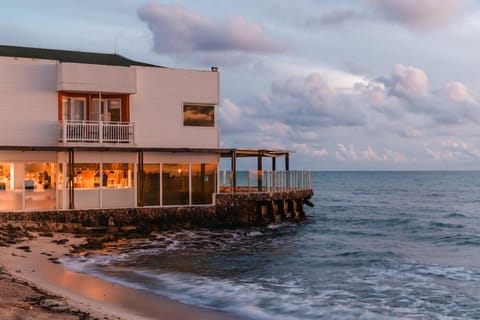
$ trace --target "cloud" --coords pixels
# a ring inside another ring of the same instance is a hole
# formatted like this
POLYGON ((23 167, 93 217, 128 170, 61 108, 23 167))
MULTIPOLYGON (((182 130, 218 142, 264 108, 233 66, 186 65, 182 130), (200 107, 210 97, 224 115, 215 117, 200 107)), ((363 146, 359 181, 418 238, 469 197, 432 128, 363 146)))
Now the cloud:
POLYGON ((242 110, 235 104, 229 99, 225 99, 223 102, 222 107, 220 110, 220 114, 222 119, 226 124, 231 126, 238 122, 242 114, 242 110))
POLYGON ((319 73, 315 72, 303 77, 290 77, 282 81, 277 81, 273 83, 269 97, 265 106, 271 113, 275 113, 277 117, 281 117, 284 121, 290 125, 294 125, 311 127, 356 126, 364 123, 364 115, 352 96, 342 94, 330 86, 319 73))
POLYGON ((360 19, 364 17, 362 13, 351 9, 346 9, 344 10, 333 10, 326 14, 322 16, 318 17, 311 17, 307 18, 306 23, 307 26, 320 24, 321 25, 333 25, 333 26, 342 24, 349 21, 360 19))
POLYGON ((370 161, 393 162, 404 162, 408 161, 407 157, 403 153, 387 149, 382 152, 375 151, 372 146, 368 146, 356 152, 354 145, 350 144, 347 148, 344 144, 338 144, 335 154, 336 159, 343 162, 346 161, 370 161))
POLYGON ((451 81, 446 84, 441 93, 443 93, 447 98, 453 102, 457 102, 469 104, 475 104, 476 102, 474 98, 469 94, 468 89, 465 85, 457 81, 451 81))
POLYGON ((424 145, 424 149, 426 153, 430 156, 430 158, 436 161, 442 161, 473 160, 478 161, 480 158, 480 149, 470 145, 468 143, 455 141, 451 140, 440 141, 442 142, 436 147, 441 150, 434 150, 427 144, 424 145))
POLYGON ((462 12, 466 4, 465 0, 374 0, 368 0, 370 5, 376 13, 388 20, 390 20, 412 29, 426 31, 436 29, 444 26, 448 24, 462 12))
POLYGON ((397 64, 394 68, 392 76, 392 80, 391 89, 393 93, 402 96, 412 97, 419 96, 425 96, 428 92, 428 79, 426 74, 423 70, 410 66, 405 66, 401 64, 397 64))
MULTIPOLYGON (((384 96, 382 96, 382 88, 376 88, 379 104, 371 104, 379 112, 383 113, 391 119, 398 118, 396 119, 405 118, 409 114, 422 116, 424 127, 427 123, 424 121, 430 121, 430 126, 443 125, 448 125, 472 123, 480 123, 480 105, 470 93, 466 85, 457 81, 451 81, 439 89, 430 89, 429 84, 428 77, 424 70, 411 66, 407 66, 400 64, 394 66, 392 73, 389 77, 379 77, 375 81, 383 85, 385 89, 384 96)), ((410 137, 418 136, 422 129, 409 127, 408 132, 405 130, 403 136, 410 137)), ((362 92, 367 92, 367 89, 361 87, 362 92)), ((370 83, 369 87, 373 87, 370 83)), ((369 94, 372 90, 368 90, 369 94)))
POLYGON ((228 22, 219 22, 209 18, 190 11, 181 6, 171 6, 158 4, 151 2, 138 8, 138 17, 146 23, 153 34, 155 50, 160 53, 176 53, 189 54, 193 52, 224 52, 267 53, 280 52, 283 48, 278 43, 267 36, 262 24, 248 21, 242 17, 232 15, 228 22))
POLYGON ((357 9, 335 9, 323 15, 310 17, 306 18, 306 25, 336 26, 354 21, 363 21, 367 22, 374 21, 383 21, 396 23, 402 26, 415 31, 430 31, 444 27, 450 23, 464 12, 469 0, 363 0, 364 6, 357 9))
POLYGON ((448 138, 461 134, 472 134, 480 122, 480 105, 465 84, 453 80, 438 88, 430 88, 427 73, 419 67, 396 64, 389 75, 371 79, 365 78, 348 88, 338 88, 316 71, 304 76, 288 77, 274 81, 270 90, 240 102, 225 99, 221 107, 223 141, 231 145, 239 145, 247 147, 277 147, 283 149, 296 150, 298 155, 320 166, 325 162, 339 169, 353 165, 365 168, 393 168, 402 163, 407 166, 429 159, 442 160, 448 159, 465 161, 480 158, 480 151, 472 147, 448 142, 448 138), (424 142, 434 142, 440 138, 445 141, 438 147, 421 147, 424 142))

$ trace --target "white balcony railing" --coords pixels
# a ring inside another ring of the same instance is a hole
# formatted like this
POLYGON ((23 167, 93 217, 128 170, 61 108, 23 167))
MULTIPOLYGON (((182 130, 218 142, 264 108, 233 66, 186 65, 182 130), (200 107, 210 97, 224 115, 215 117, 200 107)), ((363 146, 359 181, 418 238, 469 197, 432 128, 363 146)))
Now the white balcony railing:
POLYGON ((103 143, 132 143, 134 140, 134 123, 126 122, 114 122, 92 121, 85 121, 68 120, 59 122, 59 140, 64 143, 71 142, 103 143))
POLYGON ((220 175, 220 192, 224 192, 229 193, 234 191, 237 192, 285 192, 299 190, 306 190, 311 189, 311 171, 261 171, 252 170, 237 172, 236 179, 236 189, 232 190, 232 171, 222 171, 220 175))

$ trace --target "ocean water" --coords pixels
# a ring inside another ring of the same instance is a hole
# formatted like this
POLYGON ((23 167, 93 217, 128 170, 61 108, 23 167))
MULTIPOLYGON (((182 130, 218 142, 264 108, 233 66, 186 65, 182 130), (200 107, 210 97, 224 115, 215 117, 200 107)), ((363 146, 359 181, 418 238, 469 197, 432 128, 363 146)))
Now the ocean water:
POLYGON ((141 289, 185 303, 226 312, 247 319, 480 319, 480 172, 314 172, 312 176, 315 208, 306 208, 308 220, 299 224, 272 225, 262 228, 211 231, 207 230, 166 232, 156 234, 154 238, 123 243, 110 248, 108 254, 89 256, 62 261, 66 266, 76 271, 90 273, 110 281, 141 289))

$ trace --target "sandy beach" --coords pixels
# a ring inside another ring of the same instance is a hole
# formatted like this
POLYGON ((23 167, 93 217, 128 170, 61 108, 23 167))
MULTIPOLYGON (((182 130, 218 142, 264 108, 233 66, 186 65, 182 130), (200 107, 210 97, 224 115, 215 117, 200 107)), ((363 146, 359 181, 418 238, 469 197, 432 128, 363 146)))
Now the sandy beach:
POLYGON ((31 239, 8 244, 4 243, 0 247, 0 319, 6 320, 37 319, 82 319, 86 320, 95 319, 137 320, 156 319, 211 319, 226 320, 234 318, 222 313, 203 309, 175 302, 167 298, 151 294, 145 291, 133 289, 110 283, 93 276, 73 272, 65 269, 58 260, 70 254, 72 247, 79 244, 84 240, 69 234, 53 234, 46 236, 35 236, 31 239))

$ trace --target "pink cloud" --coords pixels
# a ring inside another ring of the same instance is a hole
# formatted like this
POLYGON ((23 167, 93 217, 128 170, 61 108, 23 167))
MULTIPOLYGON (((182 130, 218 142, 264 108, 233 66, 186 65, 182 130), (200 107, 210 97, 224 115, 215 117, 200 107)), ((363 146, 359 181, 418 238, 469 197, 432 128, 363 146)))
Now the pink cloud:
POLYGON ((392 77, 394 82, 393 86, 393 90, 398 94, 405 95, 410 97, 417 96, 425 96, 428 92, 428 79, 426 74, 423 70, 410 66, 405 66, 401 64, 397 64, 394 68, 392 77))
POLYGON ((461 13, 465 6, 466 0, 378 0, 368 0, 378 12, 386 18, 394 21, 412 29, 421 30, 429 30, 444 26, 450 22, 461 13))
POLYGON ((191 51, 210 52, 232 51, 239 52, 277 52, 283 49, 278 43, 267 36, 262 24, 248 21, 242 17, 231 17, 228 22, 219 22, 207 17, 192 12, 181 6, 171 6, 158 4, 150 2, 138 8, 138 15, 140 19, 146 22, 154 37, 155 50, 162 53, 190 53, 191 51))
POLYGON ((465 85, 459 82, 455 81, 451 81, 446 84, 443 90, 443 92, 447 97, 449 99, 452 101, 457 102, 461 102, 470 104, 474 104, 476 102, 474 98, 469 94, 468 89, 465 85))

